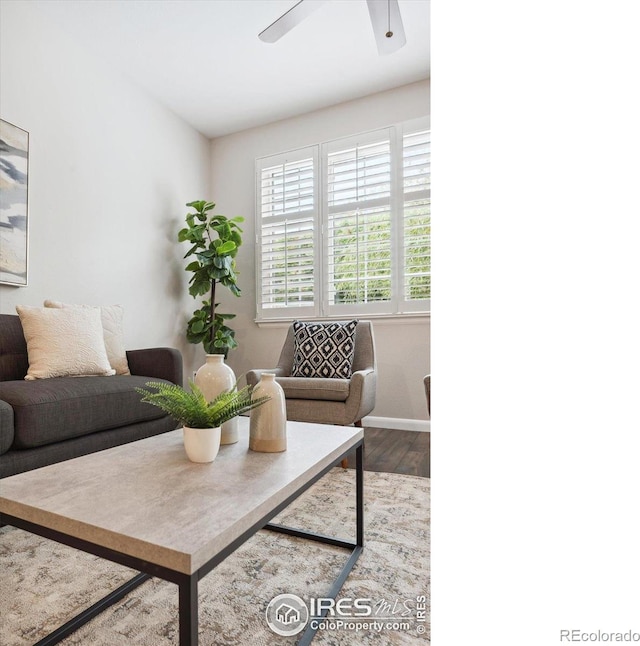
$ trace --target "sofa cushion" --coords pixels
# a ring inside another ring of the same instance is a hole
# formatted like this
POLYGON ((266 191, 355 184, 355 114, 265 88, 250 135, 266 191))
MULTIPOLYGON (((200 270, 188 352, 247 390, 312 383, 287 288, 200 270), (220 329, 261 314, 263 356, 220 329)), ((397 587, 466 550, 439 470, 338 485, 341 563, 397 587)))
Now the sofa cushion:
POLYGON ((279 377, 275 380, 280 384, 284 391, 286 399, 307 399, 331 401, 346 401, 349 394, 349 380, 336 378, 311 378, 289 377, 279 377))
POLYGON ((31 448, 99 431, 163 417, 164 413, 156 407, 140 401, 141 396, 135 391, 134 387, 142 387, 150 378, 139 376, 112 376, 87 378, 65 377, 44 380, 0 382, 0 398, 12 406, 14 415, 14 448, 31 448))
POLYGON ((291 377, 332 378, 350 379, 352 373, 352 365, 355 348, 355 336, 357 324, 357 320, 338 322, 308 322, 294 321, 293 325, 294 339, 294 349, 293 366, 291 372, 291 377))

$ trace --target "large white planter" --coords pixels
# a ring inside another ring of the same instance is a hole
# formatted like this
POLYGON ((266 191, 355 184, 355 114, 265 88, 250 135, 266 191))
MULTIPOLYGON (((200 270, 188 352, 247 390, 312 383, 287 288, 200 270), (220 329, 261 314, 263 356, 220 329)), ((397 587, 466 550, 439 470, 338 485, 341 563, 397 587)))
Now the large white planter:
MULTIPOLYGON (((223 391, 233 388, 236 382, 236 378, 232 369, 224 363, 224 355, 220 354, 206 354, 206 363, 197 370, 195 377, 195 384, 203 393, 206 399, 210 402, 223 391)), ((222 425, 221 445, 230 444, 238 442, 238 419, 234 418, 222 425)))
POLYGON ((218 453, 221 441, 221 427, 209 428, 204 429, 198 428, 192 428, 184 426, 183 431, 184 446, 188 457, 192 462, 201 463, 205 463, 212 462, 216 457, 218 453))

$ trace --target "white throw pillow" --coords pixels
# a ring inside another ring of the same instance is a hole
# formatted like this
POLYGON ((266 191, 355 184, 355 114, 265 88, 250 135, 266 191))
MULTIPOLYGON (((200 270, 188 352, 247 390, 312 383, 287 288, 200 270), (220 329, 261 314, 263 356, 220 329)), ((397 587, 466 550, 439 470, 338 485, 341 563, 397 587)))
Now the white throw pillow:
POLYGON ((100 310, 103 329, 104 331, 104 341, 108 358, 111 366, 118 375, 131 375, 128 364, 124 342, 123 322, 123 309, 121 305, 102 306, 80 305, 70 304, 49 300, 44 300, 44 306, 51 308, 78 308, 83 309, 94 308, 100 310))
POLYGON ((28 351, 29 367, 25 380, 31 380, 62 376, 108 376, 116 374, 109 363, 105 347, 100 313, 99 309, 58 309, 16 306, 22 325, 28 351))

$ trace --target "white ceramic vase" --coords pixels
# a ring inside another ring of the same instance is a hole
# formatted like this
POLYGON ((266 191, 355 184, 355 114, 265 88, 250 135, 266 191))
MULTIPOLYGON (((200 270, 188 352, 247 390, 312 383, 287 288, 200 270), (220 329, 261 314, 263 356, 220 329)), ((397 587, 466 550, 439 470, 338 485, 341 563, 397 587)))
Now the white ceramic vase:
MULTIPOLYGON (((206 363, 197 370, 195 377, 195 383, 203 393, 206 399, 210 402, 223 391, 231 389, 236 384, 236 378, 232 369, 224 363, 224 355, 220 354, 206 354, 206 363)), ((222 426, 221 445, 232 444, 238 441, 238 419, 236 417, 223 424, 222 426)))
POLYGON ((198 463, 208 463, 213 461, 217 455, 219 450, 221 438, 221 427, 209 428, 192 428, 184 426, 183 431, 184 447, 190 461, 198 463))
POLYGON ((260 406, 250 411, 250 436, 249 449, 260 452, 278 452, 285 451, 287 447, 286 434, 286 406, 283 388, 275 381, 275 373, 262 373, 260 380, 253 390, 252 399, 262 396, 268 395, 271 399, 260 406))

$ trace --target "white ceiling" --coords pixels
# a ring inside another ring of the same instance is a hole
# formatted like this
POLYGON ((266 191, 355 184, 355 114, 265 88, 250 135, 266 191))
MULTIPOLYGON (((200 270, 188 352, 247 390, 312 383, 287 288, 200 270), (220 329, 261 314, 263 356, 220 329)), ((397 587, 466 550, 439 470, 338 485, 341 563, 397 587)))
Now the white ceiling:
POLYGON ((408 43, 396 53, 386 56, 378 55, 365 0, 329 0, 275 44, 268 44, 258 40, 258 33, 293 6, 297 0, 32 0, 31 4, 76 40, 106 62, 127 75, 136 83, 202 133, 211 138, 278 120, 427 78, 430 73, 430 0, 398 0, 408 43))

